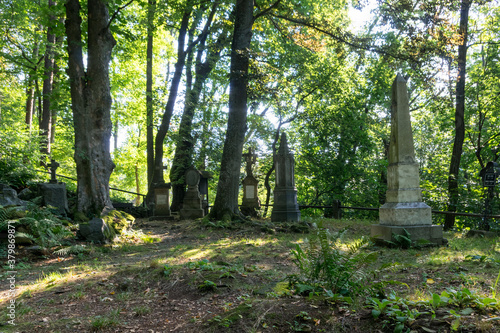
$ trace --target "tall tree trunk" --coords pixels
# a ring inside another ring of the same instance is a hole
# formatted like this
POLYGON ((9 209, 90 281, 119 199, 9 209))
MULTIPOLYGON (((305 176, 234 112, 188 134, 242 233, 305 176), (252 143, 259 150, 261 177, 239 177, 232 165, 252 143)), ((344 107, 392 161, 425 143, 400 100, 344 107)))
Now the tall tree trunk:
POLYGON ((106 206, 112 207, 109 192, 109 179, 114 167, 110 154, 110 142, 112 126, 110 115, 110 110, 112 101, 110 93, 109 70, 112 49, 116 43, 109 29, 109 14, 105 2, 101 0, 88 0, 88 32, 87 73, 84 69, 81 27, 80 4, 78 0, 68 0, 66 4, 66 30, 68 42, 68 72, 70 79, 75 135, 75 152, 74 156, 77 168, 77 209, 89 215, 99 215, 106 206))
POLYGON ((26 97, 25 118, 25 122, 27 126, 31 133, 33 118, 35 102, 35 88, 32 79, 31 75, 29 75, 28 78, 28 82, 27 84, 28 86, 26 90, 26 97))
MULTIPOLYGON (((448 188, 449 202, 448 211, 453 212, 457 211, 459 191, 459 186, 458 181, 461 157, 463 149, 463 145, 465 134, 465 125, 464 121, 465 105, 465 91, 466 69, 467 46, 468 36, 468 23, 469 11, 471 3, 470 0, 462 0, 461 5, 459 34, 462 36, 462 42, 459 46, 458 51, 458 73, 456 87, 455 127, 455 136, 449 171, 448 188)), ((446 230, 453 228, 455 221, 455 215, 446 215, 444 226, 446 230)))
POLYGON ((245 133, 247 129, 247 91, 249 60, 249 51, 252 35, 254 0, 237 0, 235 10, 234 28, 231 55, 229 106, 228 124, 221 162, 220 173, 216 197, 211 213, 211 218, 225 220, 241 216, 238 206, 238 195, 242 153, 244 141, 245 133))
POLYGON ((213 68, 214 68, 220 58, 222 47, 227 38, 226 32, 222 32, 217 41, 210 49, 207 54, 205 63, 201 61, 205 50, 205 40, 202 40, 199 45, 196 60, 196 76, 194 84, 189 90, 187 94, 182 117, 179 129, 179 136, 170 173, 170 179, 172 183, 172 202, 171 211, 180 211, 185 192, 184 175, 192 164, 192 158, 194 151, 195 139, 191 136, 192 128, 193 118, 200 99, 200 95, 204 84, 213 68))
MULTIPOLYGON (((39 126, 39 130, 41 137, 41 144, 40 148, 41 156, 41 164, 45 166, 46 158, 50 153, 50 144, 52 124, 51 99, 55 67, 54 46, 55 48, 56 37, 53 31, 53 26, 57 23, 55 15, 50 14, 47 29, 47 40, 44 58, 44 77, 42 93, 43 103, 41 119, 39 126)), ((54 0, 48 0, 48 10, 51 12, 56 5, 54 0)))
MULTIPOLYGON (((188 27, 189 19, 191 15, 191 8, 186 8, 186 12, 184 14, 182 19, 178 37, 177 56, 177 62, 175 65, 175 70, 170 89, 169 96, 162 119, 162 120, 155 139, 154 160, 153 179, 152 183, 164 182, 163 171, 163 143, 169 128, 170 122, 173 112, 178 91, 179 85, 186 59, 185 40, 188 27)), ((152 191, 149 191, 147 196, 151 196, 152 191)))
POLYGON ((146 76, 146 109, 147 139, 146 147, 147 153, 147 190, 149 194, 151 187, 153 178, 154 170, 154 115, 153 92, 153 58, 154 36, 154 20, 156 8, 156 0, 149 0, 148 2, 147 25, 147 53, 146 76))

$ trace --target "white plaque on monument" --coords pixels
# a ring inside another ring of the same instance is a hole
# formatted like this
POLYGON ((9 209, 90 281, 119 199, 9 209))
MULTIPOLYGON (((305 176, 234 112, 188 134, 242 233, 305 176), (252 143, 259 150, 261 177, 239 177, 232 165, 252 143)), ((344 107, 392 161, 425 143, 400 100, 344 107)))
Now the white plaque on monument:
POLYGON ((167 203, 167 195, 156 195, 157 205, 166 205, 167 203))
POLYGON ((247 199, 251 199, 255 198, 255 194, 254 187, 253 185, 246 185, 246 197, 247 199))

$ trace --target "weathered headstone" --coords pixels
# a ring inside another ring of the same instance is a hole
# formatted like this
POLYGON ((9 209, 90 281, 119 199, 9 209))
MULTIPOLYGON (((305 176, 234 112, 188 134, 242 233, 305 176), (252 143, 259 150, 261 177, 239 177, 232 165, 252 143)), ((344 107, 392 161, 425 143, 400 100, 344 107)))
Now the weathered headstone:
POLYGON ((45 206, 51 206, 57 208, 61 214, 65 214, 69 211, 67 199, 67 194, 66 187, 65 183, 58 182, 56 178, 56 170, 60 165, 56 161, 52 159, 49 165, 51 172, 51 178, 49 183, 40 184, 40 190, 43 198, 42 203, 45 206))
POLYGON ((170 206, 169 193, 171 186, 171 184, 162 182, 163 183, 158 183, 154 185, 154 203, 153 215, 149 220, 171 220, 174 218, 171 214, 170 206))
POLYGON ((200 181, 198 186, 199 188, 199 193, 201 197, 202 201, 202 207, 204 211, 204 214, 207 215, 209 211, 209 191, 208 181, 213 178, 213 174, 211 172, 207 171, 199 171, 200 173, 200 181))
POLYGON ((406 82, 402 76, 398 74, 392 86, 391 140, 389 150, 389 164, 387 172, 388 186, 386 194, 386 202, 379 210, 379 224, 371 226, 371 236, 386 241, 393 241, 393 234, 402 235, 410 234, 412 241, 425 241, 440 245, 443 243, 443 237, 442 226, 432 225, 431 208, 423 202, 419 181, 419 167, 415 157, 409 107, 409 103, 406 82))
POLYGON ((257 156, 250 147, 248 153, 241 155, 245 158, 246 164, 246 178, 242 181, 243 189, 243 196, 242 203, 240 211, 247 216, 258 217, 258 211, 260 208, 260 201, 258 195, 258 181, 253 175, 253 165, 255 165, 257 156))
POLYGON ((202 201, 200 195, 198 186, 200 181, 200 172, 193 167, 186 172, 185 176, 186 184, 188 188, 183 201, 183 207, 180 212, 181 219, 193 219, 200 218, 204 217, 204 211, 202 207, 202 201))
POLYGON ((48 165, 50 168, 51 174, 51 178, 49 182, 50 183, 55 184, 59 183, 58 182, 56 178, 56 171, 60 164, 53 159, 51 159, 51 163, 48 165))
POLYGON ((297 200, 297 191, 295 187, 294 172, 294 157, 288 146, 287 139, 285 133, 282 133, 280 145, 275 162, 275 174, 276 176, 274 194, 274 202, 271 217, 271 221, 276 222, 296 222, 300 221, 300 212, 297 200))

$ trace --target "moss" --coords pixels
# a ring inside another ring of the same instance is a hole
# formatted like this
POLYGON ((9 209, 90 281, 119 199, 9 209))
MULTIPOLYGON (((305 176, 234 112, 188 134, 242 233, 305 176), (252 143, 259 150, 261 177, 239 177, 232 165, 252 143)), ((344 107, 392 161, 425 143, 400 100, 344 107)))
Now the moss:
POLYGON ((107 224, 108 226, 116 232, 116 234, 121 234, 125 230, 129 229, 136 219, 131 215, 125 212, 120 211, 116 210, 112 210, 105 215, 101 217, 107 224))
POLYGON ((75 222, 88 222, 89 220, 87 216, 83 213, 78 211, 74 213, 74 218, 73 218, 75 222))

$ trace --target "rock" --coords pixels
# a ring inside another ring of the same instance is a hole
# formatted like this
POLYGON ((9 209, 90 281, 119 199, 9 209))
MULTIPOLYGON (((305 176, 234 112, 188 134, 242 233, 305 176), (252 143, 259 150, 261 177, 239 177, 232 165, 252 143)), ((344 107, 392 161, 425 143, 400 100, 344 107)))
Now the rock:
POLYGON ((130 229, 136 219, 131 215, 125 212, 120 211, 116 210, 109 210, 106 214, 102 216, 105 221, 117 234, 121 234, 125 230, 130 229))
POLYGON ((107 243, 113 241, 116 235, 114 229, 109 226, 104 219, 100 218, 95 218, 86 223, 81 223, 77 232, 78 237, 87 241, 97 243, 107 243))
POLYGON ((0 206, 20 206, 25 205, 25 202, 18 198, 17 193, 15 190, 4 184, 0 184, 0 206))
POLYGON ((30 200, 36 197, 36 193, 32 191, 32 190, 28 188, 25 188, 19 192, 18 197, 19 199, 24 200, 30 200))

